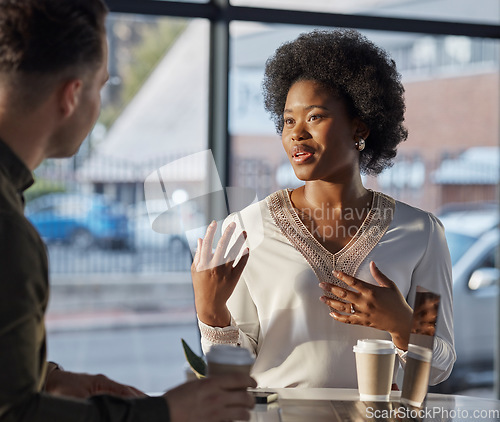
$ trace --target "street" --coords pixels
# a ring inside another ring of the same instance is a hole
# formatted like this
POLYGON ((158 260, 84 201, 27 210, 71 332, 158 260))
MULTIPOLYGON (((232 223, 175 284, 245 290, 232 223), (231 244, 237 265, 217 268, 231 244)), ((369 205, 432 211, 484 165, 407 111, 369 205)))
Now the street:
POLYGON ((167 248, 145 249, 138 250, 102 248, 94 247, 84 250, 79 249, 74 246, 55 243, 48 245, 51 274, 66 273, 150 273, 160 273, 168 271, 188 271, 191 264, 191 254, 188 249, 178 249, 172 250, 167 248))
POLYGON ((91 248, 85 251, 59 244, 53 244, 48 247, 51 273, 51 294, 46 320, 48 336, 48 358, 70 371, 92 373, 102 373, 119 382, 132 385, 146 392, 160 392, 185 381, 185 360, 180 338, 185 339, 195 352, 200 352, 199 340, 190 275, 191 256, 187 250, 174 252, 160 249, 138 251, 91 248))
POLYGON ((185 359, 181 342, 182 337, 198 354, 200 347, 197 327, 194 318, 191 323, 146 327, 131 327, 63 332, 48 332, 48 359, 62 365, 66 370, 96 374, 102 373, 119 382, 134 386, 145 392, 158 393, 181 383, 185 380, 185 359))

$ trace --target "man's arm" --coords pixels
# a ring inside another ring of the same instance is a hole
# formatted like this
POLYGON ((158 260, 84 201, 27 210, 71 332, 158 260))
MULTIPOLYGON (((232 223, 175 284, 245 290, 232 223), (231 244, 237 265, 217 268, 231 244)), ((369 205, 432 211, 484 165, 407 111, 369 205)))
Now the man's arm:
POLYGON ((101 374, 96 375, 92 375, 84 373, 76 373, 63 370, 55 363, 49 361, 47 372, 44 391, 53 395, 57 395, 76 398, 87 398, 99 394, 109 394, 125 398, 146 397, 146 394, 131 386, 124 385, 116 382, 101 374))
MULTIPOLYGON (((32 227, 20 216, 10 213, 0 213, 0 360, 2 367, 0 374, 0 420, 18 422, 44 422, 63 421, 68 422, 107 421, 111 422, 148 420, 149 421, 169 421, 169 412, 166 400, 162 398, 146 398, 130 400, 107 396, 98 396, 86 401, 59 397, 40 392, 45 382, 46 364, 44 315, 48 297, 47 262, 43 244, 32 227)), ((51 366, 51 372, 47 381, 56 374, 51 366)))

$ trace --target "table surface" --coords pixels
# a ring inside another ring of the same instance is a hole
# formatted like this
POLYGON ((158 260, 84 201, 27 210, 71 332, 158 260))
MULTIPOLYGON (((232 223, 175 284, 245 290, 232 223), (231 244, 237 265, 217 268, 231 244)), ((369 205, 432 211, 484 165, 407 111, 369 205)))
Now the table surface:
POLYGON ((400 392, 392 391, 390 403, 363 402, 359 401, 358 391, 354 389, 340 389, 318 388, 303 389, 299 388, 281 389, 266 389, 262 391, 272 391, 278 393, 279 401, 269 404, 262 404, 256 405, 252 412, 251 422, 350 422, 378 421, 401 422, 408 421, 412 422, 423 421, 457 422, 468 421, 500 421, 500 401, 491 399, 453 395, 434 394, 429 393, 422 409, 406 408, 399 403, 400 392))

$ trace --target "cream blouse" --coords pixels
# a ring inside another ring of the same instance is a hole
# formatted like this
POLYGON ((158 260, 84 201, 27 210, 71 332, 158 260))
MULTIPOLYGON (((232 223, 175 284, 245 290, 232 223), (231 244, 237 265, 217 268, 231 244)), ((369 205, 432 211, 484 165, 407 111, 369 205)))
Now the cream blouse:
MULTIPOLYGON (((451 263, 442 225, 433 215, 393 199, 381 193, 374 192, 372 206, 366 218, 349 243, 341 250, 333 255, 319 243, 301 221, 290 201, 290 190, 282 190, 228 217, 223 226, 233 221, 237 224, 235 235, 246 229, 250 257, 235 290, 227 304, 232 316, 231 326, 222 328, 208 326, 199 321, 203 352, 207 352, 211 345, 218 343, 238 344, 251 350, 257 357, 252 373, 260 387, 330 387, 357 388, 353 347, 359 339, 368 338, 391 339, 389 333, 372 328, 341 323, 331 318, 328 306, 318 300, 324 291, 317 285, 320 280, 335 284, 342 283, 332 275, 332 270, 343 271, 369 283, 377 284, 369 272, 369 262, 373 260, 384 274, 395 282, 408 303, 413 306, 417 284, 441 295, 431 374, 431 384, 435 384, 449 377, 455 358, 453 331, 451 263)), ((404 355, 399 362, 404 367, 404 355)))

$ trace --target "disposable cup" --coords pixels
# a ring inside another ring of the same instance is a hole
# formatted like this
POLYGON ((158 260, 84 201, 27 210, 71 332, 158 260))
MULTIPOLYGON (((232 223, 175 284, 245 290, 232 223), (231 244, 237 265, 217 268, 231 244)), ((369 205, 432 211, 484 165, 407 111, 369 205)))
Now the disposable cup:
POLYGON ((250 374, 251 369, 255 360, 249 351, 245 348, 228 345, 213 345, 206 355, 207 363, 207 375, 209 376, 230 374, 231 373, 239 373, 250 374))
POLYGON ((358 340, 357 345, 353 347, 356 358, 356 363, 358 386, 361 401, 389 401, 393 375, 396 350, 394 345, 391 341, 374 339, 358 340))
POLYGON ((405 367, 405 372, 403 380, 403 386, 401 396, 401 402, 416 407, 421 407, 427 393, 432 357, 432 350, 424 347, 418 346, 413 344, 409 344, 405 367))

